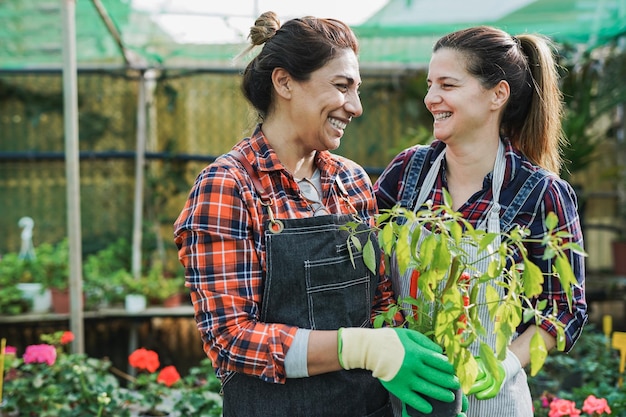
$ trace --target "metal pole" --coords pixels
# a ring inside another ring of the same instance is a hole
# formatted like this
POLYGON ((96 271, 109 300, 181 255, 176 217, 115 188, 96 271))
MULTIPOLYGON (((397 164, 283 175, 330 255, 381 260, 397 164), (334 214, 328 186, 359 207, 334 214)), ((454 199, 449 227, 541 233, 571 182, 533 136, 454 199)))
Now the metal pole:
POLYGON ((76 33, 75 22, 76 0, 62 0, 63 28, 63 76, 64 110, 65 151, 67 210, 67 226, 69 246, 69 265, 70 275, 69 279, 70 297, 70 329, 74 334, 75 338, 71 348, 74 353, 84 353, 84 345, 82 281, 82 253, 81 230, 80 188, 78 132, 77 66, 76 61, 76 33))
POLYGON ((132 274, 137 279, 141 277, 142 241, 143 205, 144 171, 145 161, 146 133, 146 96, 145 75, 144 71, 140 71, 138 91, 137 118, 136 156, 135 175, 134 211, 133 230, 132 257, 132 274))

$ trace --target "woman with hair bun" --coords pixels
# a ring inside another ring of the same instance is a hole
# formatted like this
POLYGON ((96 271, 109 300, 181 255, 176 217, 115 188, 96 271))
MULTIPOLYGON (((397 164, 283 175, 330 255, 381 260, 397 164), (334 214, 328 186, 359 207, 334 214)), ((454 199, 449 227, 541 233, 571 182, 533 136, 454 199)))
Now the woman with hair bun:
POLYGON ((459 383, 453 369, 439 347, 418 332, 400 328, 372 329, 372 318, 394 302, 379 252, 374 255, 377 273, 371 273, 356 248, 368 245, 369 233, 360 233, 356 247, 343 227, 348 222, 358 222, 364 231, 373 226, 377 207, 369 177, 359 164, 328 152, 337 148, 348 124, 363 112, 358 91, 361 81, 357 57, 358 42, 350 28, 339 20, 308 17, 289 20, 282 27, 275 14, 269 11, 258 18, 250 32, 251 43, 263 47, 243 71, 242 92, 258 113, 259 122, 251 136, 244 139, 200 173, 175 224, 175 239, 195 310, 195 316, 206 352, 223 384, 223 416, 387 416, 392 416, 389 391, 409 405, 428 414, 432 409, 424 395, 451 403, 459 383))

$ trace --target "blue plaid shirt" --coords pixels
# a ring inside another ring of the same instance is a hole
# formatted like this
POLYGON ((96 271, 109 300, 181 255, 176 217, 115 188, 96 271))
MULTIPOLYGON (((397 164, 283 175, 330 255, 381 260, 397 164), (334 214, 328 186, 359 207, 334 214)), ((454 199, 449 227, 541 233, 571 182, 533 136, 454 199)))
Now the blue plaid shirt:
MULTIPOLYGON (((583 239, 577 207, 577 198, 573 189, 567 182, 554 175, 548 175, 532 192, 521 208, 513 223, 529 230, 531 239, 539 239, 546 234, 545 218, 549 212, 555 213, 559 220, 557 230, 567 232, 572 236, 569 240, 583 247, 583 239)), ((573 291, 572 311, 569 309, 566 295, 557 277, 548 276, 543 283, 543 292, 536 301, 544 299, 550 300, 544 314, 551 314, 555 300, 557 308, 557 319, 565 325, 566 351, 570 350, 578 338, 587 319, 587 306, 585 298, 585 268, 583 255, 569 250, 566 253, 578 282, 573 291)), ((404 186, 405 166, 418 148, 414 146, 403 151, 394 158, 374 185, 375 192, 380 210, 389 209, 398 203, 404 186)), ((539 169, 529 161, 505 139, 506 170, 500 197, 501 213, 504 213, 527 178, 539 169)), ((475 194, 458 209, 473 226, 478 225, 488 211, 493 196, 491 187, 492 177, 491 173, 484 178, 482 189, 475 194)), ((545 249, 540 243, 527 243, 528 257, 546 274, 552 274, 552 261, 541 259, 545 249)), ((433 189, 429 197, 435 205, 443 204, 443 188, 447 188, 445 158, 433 189)), ((418 183, 422 183, 430 166, 446 146, 441 141, 434 141, 431 145, 418 183)), ((553 325, 544 321, 538 325, 556 337, 556 330, 553 325)), ((523 332, 530 323, 523 323, 518 328, 518 332, 523 332)), ((521 256, 518 252, 515 261, 521 261, 521 256)))

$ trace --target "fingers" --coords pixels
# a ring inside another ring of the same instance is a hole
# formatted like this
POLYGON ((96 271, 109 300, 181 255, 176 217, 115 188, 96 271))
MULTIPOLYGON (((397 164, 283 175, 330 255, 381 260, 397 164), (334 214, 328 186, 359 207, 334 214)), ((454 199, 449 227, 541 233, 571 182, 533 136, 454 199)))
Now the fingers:
POLYGON ((432 383, 423 379, 417 377, 412 379, 409 386, 412 391, 424 396, 432 398, 439 401, 448 403, 454 401, 455 397, 454 392, 450 389, 437 384, 432 383))
POLYGON ((432 405, 427 401, 419 396, 415 396, 415 398, 410 402, 403 404, 403 417, 405 412, 407 417, 413 414, 411 410, 416 410, 423 414, 428 414, 432 413, 433 409, 432 405))

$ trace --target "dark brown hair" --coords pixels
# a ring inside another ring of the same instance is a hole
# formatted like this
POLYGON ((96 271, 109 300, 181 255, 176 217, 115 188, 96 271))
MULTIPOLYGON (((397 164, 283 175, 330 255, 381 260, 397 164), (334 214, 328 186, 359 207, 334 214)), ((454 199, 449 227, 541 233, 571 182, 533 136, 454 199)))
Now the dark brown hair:
POLYGON ((242 90, 248 101, 255 107, 261 119, 265 118, 271 108, 273 87, 271 78, 273 70, 279 67, 284 69, 297 80, 302 81, 309 79, 311 73, 322 67, 330 60, 335 57, 338 51, 348 48, 358 54, 358 42, 355 35, 348 25, 335 19, 317 18, 309 16, 290 20, 281 26, 279 21, 274 12, 266 12, 259 17, 251 28, 249 37, 253 46, 264 44, 260 53, 248 64, 243 73, 242 90))
POLYGON ((441 48, 448 48, 461 52, 464 56, 467 71, 478 79, 485 88, 492 88, 503 79, 510 85, 510 96, 503 113, 500 128, 501 134, 509 138, 514 146, 522 152, 534 163, 558 174, 561 166, 561 146, 565 143, 561 123, 563 115, 563 99, 558 84, 558 73, 551 43, 547 38, 533 34, 526 34, 513 37, 500 29, 484 26, 480 26, 457 31, 444 36, 437 41, 433 49, 434 53, 441 48))

